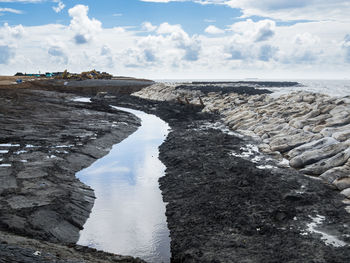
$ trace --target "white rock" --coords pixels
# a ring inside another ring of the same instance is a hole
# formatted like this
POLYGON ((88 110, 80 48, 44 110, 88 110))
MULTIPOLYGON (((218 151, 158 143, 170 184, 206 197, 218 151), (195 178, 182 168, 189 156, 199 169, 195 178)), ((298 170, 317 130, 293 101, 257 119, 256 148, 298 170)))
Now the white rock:
POLYGON ((333 183, 339 190, 343 190, 347 188, 350 188, 350 173, 349 173, 348 177, 343 178, 334 180, 333 183))
POLYGON ((348 188, 343 190, 339 193, 347 197, 348 198, 350 198, 350 188, 348 188))
POLYGON ((321 178, 329 183, 333 183, 336 179, 347 177, 350 175, 350 167, 345 165, 344 166, 338 167, 333 168, 328 170, 319 176, 321 177, 321 178))
POLYGON ((275 138, 270 142, 271 149, 272 151, 276 151, 285 152, 290 150, 301 145, 309 142, 313 140, 318 139, 322 136, 311 133, 306 133, 302 131, 299 133, 294 135, 275 138))
POLYGON ((335 139, 331 137, 328 137, 324 138, 307 143, 300 146, 288 152, 287 155, 289 158, 293 158, 305 152, 312 150, 320 149, 320 148, 338 143, 339 142, 335 139))
POLYGON ((303 173, 311 175, 320 175, 330 169, 338 166, 342 166, 350 157, 350 148, 348 148, 348 149, 342 152, 341 152, 334 156, 328 159, 324 159, 318 162, 311 165, 309 165, 299 171, 303 173))

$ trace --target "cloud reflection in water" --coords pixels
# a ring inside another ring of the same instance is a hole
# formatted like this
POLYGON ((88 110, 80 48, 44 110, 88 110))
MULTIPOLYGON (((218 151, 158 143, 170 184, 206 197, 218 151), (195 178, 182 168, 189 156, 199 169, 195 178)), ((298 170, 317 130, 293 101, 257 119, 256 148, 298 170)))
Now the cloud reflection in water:
POLYGON ((83 181, 94 189, 97 198, 91 214, 81 233, 78 244, 85 245, 106 251, 119 254, 137 256, 149 262, 169 262, 170 256, 170 241, 165 214, 165 205, 162 200, 161 192, 159 188, 158 178, 164 175, 165 167, 158 158, 158 148, 165 138, 168 132, 169 126, 156 116, 133 110, 126 110, 136 115, 142 120, 142 125, 136 132, 120 143, 114 146, 110 153, 76 175, 83 181))

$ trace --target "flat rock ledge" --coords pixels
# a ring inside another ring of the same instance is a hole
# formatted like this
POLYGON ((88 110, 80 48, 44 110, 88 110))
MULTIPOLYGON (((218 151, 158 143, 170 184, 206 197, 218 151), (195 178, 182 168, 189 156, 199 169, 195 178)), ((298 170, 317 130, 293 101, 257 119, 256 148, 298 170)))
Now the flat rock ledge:
MULTIPOLYGON (((290 166, 309 176, 321 177, 325 182, 332 185, 341 191, 345 198, 344 202, 349 203, 350 193, 350 97, 336 98, 321 94, 306 92, 296 92, 274 98, 260 89, 244 86, 231 90, 223 86, 220 90, 220 84, 171 84, 157 83, 132 94, 141 98, 159 101, 175 101, 179 103, 203 105, 203 112, 212 112, 219 113, 227 127, 239 134, 250 136, 256 143, 261 152, 273 156, 281 161, 285 159, 289 161, 290 166)), ((349 206, 346 211, 350 211, 349 206)))
MULTIPOLYGON (((75 244, 78 240, 80 231, 88 218, 95 199, 94 191, 88 186, 82 183, 75 177, 75 173, 88 166, 109 152, 113 145, 123 140, 137 129, 140 124, 140 120, 131 114, 115 110, 110 107, 92 103, 74 102, 75 95, 41 90, 14 89, 0 88, 0 242, 0 262, 90 262, 77 260, 67 261, 55 259, 44 260, 37 255, 33 255, 35 247, 29 249, 15 242, 6 244, 7 239, 2 237, 7 234, 19 237, 24 236, 38 241, 29 243, 34 245, 44 241, 65 245, 75 244)), ((140 262, 124 260, 114 262, 140 262)), ((91 262, 105 262, 105 261, 92 260, 91 262)))

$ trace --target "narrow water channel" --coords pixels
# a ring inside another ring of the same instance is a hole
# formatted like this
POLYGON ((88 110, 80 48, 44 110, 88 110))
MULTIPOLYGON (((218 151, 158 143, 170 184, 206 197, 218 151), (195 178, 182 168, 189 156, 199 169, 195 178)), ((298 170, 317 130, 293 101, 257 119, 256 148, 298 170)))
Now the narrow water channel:
POLYGON ((91 247, 108 252, 139 257, 149 262, 170 262, 170 244, 169 231, 167 227, 165 212, 165 205, 162 200, 161 192, 159 188, 158 178, 164 175, 165 167, 158 158, 158 148, 165 139, 169 129, 169 125, 157 117, 143 112, 124 108, 115 108, 129 112, 140 118, 142 122, 138 130, 120 143, 113 146, 109 154, 95 162, 89 167, 81 171, 77 175, 80 180, 94 189, 96 197, 95 203, 89 218, 80 234, 79 244, 91 247))

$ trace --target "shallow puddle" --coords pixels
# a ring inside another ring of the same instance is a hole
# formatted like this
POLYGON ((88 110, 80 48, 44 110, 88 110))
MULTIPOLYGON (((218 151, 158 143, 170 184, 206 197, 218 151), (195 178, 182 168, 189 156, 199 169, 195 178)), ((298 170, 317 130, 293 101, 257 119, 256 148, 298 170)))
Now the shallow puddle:
POLYGON ((97 249, 118 254, 140 257, 148 262, 170 262, 170 244, 169 231, 167 227, 165 212, 165 205, 162 200, 161 192, 159 188, 158 178, 164 175, 165 167, 158 158, 158 148, 165 139, 169 129, 168 124, 155 116, 139 111, 122 108, 117 108, 134 114, 142 120, 142 124, 137 131, 119 144, 114 145, 110 153, 97 161, 87 168, 81 171, 77 175, 80 180, 94 189, 97 198, 89 218, 80 234, 80 238, 78 244, 93 247, 97 249))

